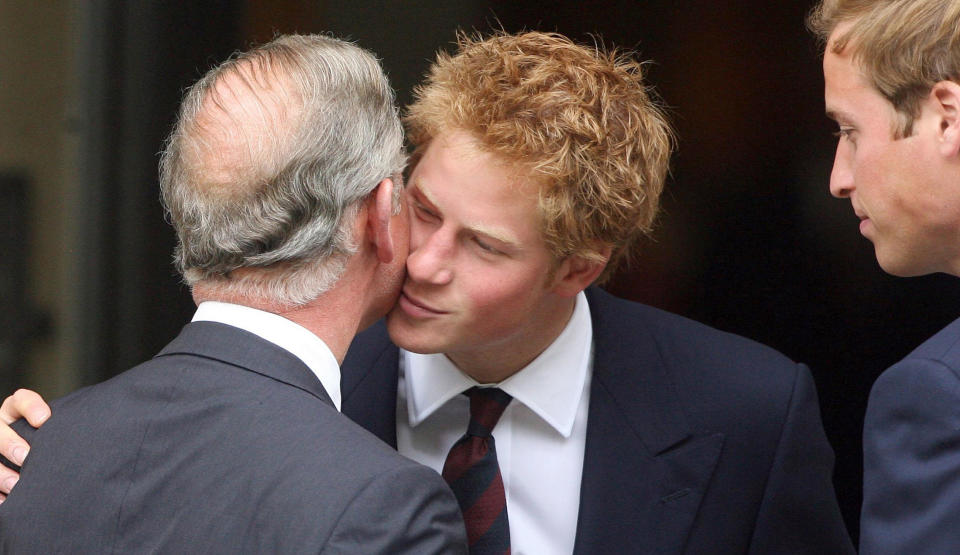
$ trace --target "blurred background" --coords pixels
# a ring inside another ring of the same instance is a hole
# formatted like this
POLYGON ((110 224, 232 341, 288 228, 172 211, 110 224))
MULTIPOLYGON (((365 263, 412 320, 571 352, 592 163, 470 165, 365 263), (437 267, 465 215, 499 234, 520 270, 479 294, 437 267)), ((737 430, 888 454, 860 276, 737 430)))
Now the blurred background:
POLYGON ((28 386, 51 398, 108 377, 153 355, 189 320, 193 307, 170 262, 174 235, 163 219, 156 179, 157 156, 184 88, 231 53, 285 32, 330 32, 379 53, 403 105, 438 49, 449 48, 457 30, 555 30, 582 42, 615 45, 652 60, 648 77, 669 109, 680 137, 655 241, 645 246, 638 263, 618 275, 609 289, 621 296, 658 306, 764 342, 811 367, 817 383, 825 428, 837 455, 835 481, 847 524, 856 539, 861 488, 861 431, 867 395, 876 375, 960 314, 960 280, 939 276, 900 280, 882 274, 847 202, 830 198, 827 187, 834 146, 833 125, 823 116, 821 71, 817 47, 804 29, 803 18, 813 1, 615 0, 602 3, 514 1, 385 1, 227 0, 184 2, 101 0, 0 0, 0 394, 28 386))

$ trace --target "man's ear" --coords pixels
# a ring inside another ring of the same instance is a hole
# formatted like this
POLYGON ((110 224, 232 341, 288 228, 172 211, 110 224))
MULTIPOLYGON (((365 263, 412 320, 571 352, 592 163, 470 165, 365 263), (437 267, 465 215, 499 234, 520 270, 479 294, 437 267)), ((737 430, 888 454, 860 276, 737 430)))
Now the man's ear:
POLYGON ((573 297, 585 289, 596 280, 606 267, 611 254, 611 249, 608 245, 596 250, 601 258, 596 260, 577 255, 568 256, 561 262, 554 275, 551 291, 563 297, 573 297))
POLYGON ((960 152, 960 84, 949 80, 939 82, 933 86, 929 97, 933 101, 938 119, 938 136, 940 140, 940 153, 946 156, 958 156, 960 152))
POLYGON ((378 258, 381 263, 390 263, 394 257, 394 246, 391 225, 393 210, 394 182, 388 178, 381 181, 376 188, 367 198, 367 224, 370 239, 375 245, 378 258))

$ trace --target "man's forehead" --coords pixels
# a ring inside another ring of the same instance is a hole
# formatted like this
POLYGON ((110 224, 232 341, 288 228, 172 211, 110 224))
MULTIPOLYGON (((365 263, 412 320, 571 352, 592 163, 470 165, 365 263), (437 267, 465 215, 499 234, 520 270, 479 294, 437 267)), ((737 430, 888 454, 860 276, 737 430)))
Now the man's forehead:
POLYGON ((827 116, 835 120, 852 117, 852 106, 848 106, 853 96, 870 85, 860 69, 853 59, 848 48, 839 53, 828 50, 824 53, 823 69, 825 86, 824 90, 827 116))

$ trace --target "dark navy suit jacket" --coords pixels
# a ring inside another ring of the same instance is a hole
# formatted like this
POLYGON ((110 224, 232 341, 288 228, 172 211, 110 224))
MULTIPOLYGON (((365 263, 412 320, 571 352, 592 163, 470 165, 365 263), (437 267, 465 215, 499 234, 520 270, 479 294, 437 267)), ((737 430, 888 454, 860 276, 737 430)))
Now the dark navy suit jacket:
MULTIPOLYGON (((822 429, 814 384, 807 368, 764 346, 649 307, 617 299, 594 287, 586 291, 593 323, 594 356, 585 455, 575 553, 588 553, 833 554, 854 552, 843 523, 832 484, 833 454, 822 429)), ((390 343, 382 323, 355 338, 342 369, 343 412, 388 443, 396 447, 396 401, 398 349, 390 343)))
POLYGON ((16 553, 411 553, 466 553, 465 534, 454 496, 434 471, 407 460, 337 412, 318 379, 304 363, 290 353, 246 331, 219 323, 193 322, 155 358, 104 383, 81 390, 53 403, 52 418, 33 434, 18 425, 32 445, 17 486, 0 509, 0 551, 16 553))
POLYGON ((960 320, 956 320, 882 374, 873 387, 869 399, 864 428, 864 502, 861 517, 861 553, 869 555, 882 554, 929 554, 960 553, 960 320))

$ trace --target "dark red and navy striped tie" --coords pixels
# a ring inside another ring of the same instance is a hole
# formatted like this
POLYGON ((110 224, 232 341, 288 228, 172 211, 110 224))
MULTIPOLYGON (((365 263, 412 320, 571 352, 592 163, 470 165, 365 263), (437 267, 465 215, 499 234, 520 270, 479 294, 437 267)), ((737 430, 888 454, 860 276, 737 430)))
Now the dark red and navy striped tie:
POLYGON ((471 555, 510 554, 510 537, 504 487, 496 453, 492 431, 512 397, 500 389, 474 387, 464 393, 470 397, 471 417, 466 434, 452 446, 444 465, 442 475, 453 491, 462 511, 466 527, 471 555))

